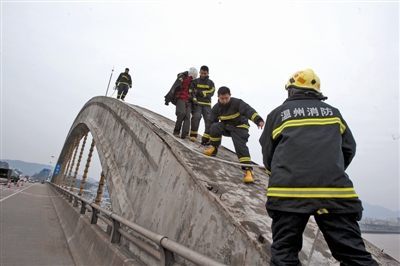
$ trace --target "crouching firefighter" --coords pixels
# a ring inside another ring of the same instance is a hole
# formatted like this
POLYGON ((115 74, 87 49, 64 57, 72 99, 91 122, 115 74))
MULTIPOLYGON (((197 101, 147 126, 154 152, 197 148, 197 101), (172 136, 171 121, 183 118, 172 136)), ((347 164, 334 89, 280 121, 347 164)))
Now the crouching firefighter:
MULTIPOLYGON (((216 156, 217 154, 219 145, 221 144, 222 136, 227 136, 232 138, 236 154, 240 163, 247 164, 251 164, 251 159, 249 150, 246 144, 248 142, 250 126, 248 122, 249 119, 257 125, 259 129, 262 129, 264 125, 264 121, 253 108, 242 100, 237 98, 231 97, 230 88, 223 86, 218 89, 218 102, 212 108, 210 118, 209 126, 206 130, 210 135, 209 142, 205 139, 202 140, 202 145, 211 145, 210 149, 204 151, 204 154, 208 156, 216 156)), ((244 179, 244 183, 254 183, 252 168, 251 166, 242 166, 242 169, 246 171, 246 175, 244 179)))

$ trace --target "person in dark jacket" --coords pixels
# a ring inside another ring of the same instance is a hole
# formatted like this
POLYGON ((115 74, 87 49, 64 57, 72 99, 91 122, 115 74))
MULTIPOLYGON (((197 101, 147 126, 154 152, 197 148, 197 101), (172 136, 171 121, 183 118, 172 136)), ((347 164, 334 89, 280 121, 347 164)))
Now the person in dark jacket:
MULTIPOLYGON (((210 134, 209 142, 202 141, 203 145, 211 144, 211 148, 204 151, 204 154, 210 156, 216 156, 220 143, 221 145, 222 136, 228 136, 232 138, 234 146, 239 162, 245 164, 251 164, 251 158, 247 144, 249 136, 248 130, 250 126, 248 122, 249 119, 255 123, 261 130, 264 125, 264 121, 253 108, 242 100, 237 98, 231 97, 231 93, 228 87, 223 86, 218 89, 218 102, 212 108, 210 119, 209 128, 206 129, 210 134)), ((250 183, 254 182, 252 175, 252 166, 241 166, 247 172, 243 182, 250 183)))
MULTIPOLYGON (((190 140, 194 142, 196 140, 201 119, 203 117, 205 125, 205 129, 209 128, 209 120, 211 112, 211 98, 215 92, 215 86, 213 81, 209 77, 209 68, 204 65, 200 69, 200 77, 195 80, 195 93, 197 100, 197 104, 196 108, 192 112, 191 125, 190 136, 190 140)), ((203 135, 202 141, 208 142, 209 138, 209 132, 205 131, 203 135)))
POLYGON ((117 99, 122 99, 120 100, 125 101, 124 99, 128 92, 129 88, 132 88, 132 80, 130 75, 129 74, 129 68, 127 68, 126 67, 125 72, 120 73, 115 83, 118 89, 117 94, 117 99))
POLYGON ((165 105, 169 105, 169 102, 172 102, 176 107, 175 113, 177 117, 173 133, 176 137, 189 138, 190 118, 192 107, 197 101, 194 94, 194 84, 193 80, 197 78, 198 72, 196 68, 192 67, 187 71, 179 73, 177 78, 168 93, 164 96, 165 100, 165 105))
POLYGON ((334 257, 343 265, 379 265, 366 250, 357 221, 361 219, 363 208, 351 181, 345 171, 353 159, 356 149, 356 143, 351 131, 338 109, 323 102, 327 98, 320 92, 320 80, 312 69, 295 72, 290 78, 285 87, 289 93, 286 101, 268 114, 264 130, 259 140, 262 148, 263 162, 270 177, 268 186, 266 208, 273 221, 271 226, 273 239, 271 247, 271 256, 270 265, 301 265, 298 255, 302 248, 302 235, 310 216, 313 215, 334 257))

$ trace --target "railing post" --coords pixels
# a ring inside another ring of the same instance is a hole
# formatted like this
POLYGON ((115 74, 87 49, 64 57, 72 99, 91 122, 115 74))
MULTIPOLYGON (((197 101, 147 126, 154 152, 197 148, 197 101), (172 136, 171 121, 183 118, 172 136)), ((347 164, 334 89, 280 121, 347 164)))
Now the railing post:
POLYGON ((98 210, 92 207, 92 213, 91 224, 97 224, 98 216, 97 218, 97 214, 100 212, 98 210))
POLYGON ((111 235, 113 227, 109 225, 107 225, 106 233, 109 235, 111 235))
POLYGON ((78 207, 78 201, 77 197, 74 197, 74 202, 73 207, 78 207))
POLYGON ((85 214, 86 210, 86 203, 87 202, 81 201, 81 207, 80 214, 85 214))
POLYGON ((169 250, 164 248, 162 245, 162 240, 165 239, 169 239, 165 236, 162 236, 159 241, 158 246, 159 244, 159 249, 161 257, 161 261, 160 265, 164 266, 168 266, 172 265, 175 261, 174 257, 174 253, 169 250))
POLYGON ((113 243, 120 243, 120 241, 121 235, 119 231, 120 225, 120 223, 112 218, 112 214, 111 213, 110 218, 113 224, 110 237, 110 242, 113 243))
POLYGON ((74 197, 71 193, 69 196, 69 203, 71 203, 74 197))

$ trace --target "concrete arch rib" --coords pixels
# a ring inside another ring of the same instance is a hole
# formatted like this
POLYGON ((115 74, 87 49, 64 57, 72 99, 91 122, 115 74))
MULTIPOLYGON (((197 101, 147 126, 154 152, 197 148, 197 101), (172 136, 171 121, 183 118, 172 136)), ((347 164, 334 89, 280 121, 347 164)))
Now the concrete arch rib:
POLYGON ((119 124, 122 128, 126 126, 125 123, 119 123, 121 119, 116 112, 112 111, 112 109, 103 102, 106 98, 96 101, 95 98, 85 104, 77 116, 67 136, 64 146, 60 155, 59 162, 60 163, 65 161, 70 145, 73 145, 76 139, 79 139, 88 132, 90 132, 95 142, 95 146, 97 150, 102 168, 109 190, 114 192, 110 195, 113 203, 113 208, 115 212, 129 219, 133 219, 133 212, 122 181, 123 177, 120 168, 115 157, 116 153, 115 150, 120 149, 115 147, 114 142, 118 141, 112 133, 108 130, 110 125, 109 121, 119 124))
MULTIPOLYGON (((236 154, 221 146, 218 155, 219 160, 204 156, 199 148, 199 141, 195 143, 172 136, 174 122, 161 115, 141 107, 125 103, 109 97, 98 96, 91 99, 83 107, 77 116, 68 134, 58 162, 64 162, 74 141, 89 131, 93 137, 108 187, 113 206, 113 212, 156 233, 166 236, 180 244, 211 258, 229 265, 267 265, 270 257, 269 248, 272 242, 271 221, 264 207, 266 199, 265 193, 269 178, 265 171, 258 167, 254 168, 256 183, 249 185, 243 183, 244 174, 240 167, 226 162, 237 162, 236 154)), ((316 241, 317 225, 311 220, 304 233, 304 246, 299 255, 302 263, 306 265, 311 261, 311 265, 337 265, 320 233, 316 241)), ((133 246, 125 243, 136 256, 150 265, 155 265, 142 252, 133 246)), ((179 263, 186 264, 177 258, 179 263)))
MULTIPOLYGON (((227 165, 217 161, 205 161, 204 155, 192 151, 181 144, 188 143, 196 147, 200 144, 178 139, 171 135, 174 122, 160 115, 139 107, 130 105, 111 98, 99 96, 91 99, 83 107, 77 116, 67 136, 59 161, 63 162, 75 140, 89 131, 93 137, 109 190, 114 212, 152 231, 165 236, 200 253, 230 265, 264 265, 268 258, 263 248, 264 244, 257 241, 257 237, 267 229, 268 223, 263 206, 264 196, 260 192, 261 200, 256 208, 264 211, 257 220, 263 220, 262 228, 250 221, 243 226, 243 220, 252 220, 257 211, 250 207, 251 216, 247 217, 243 215, 242 207, 238 205, 252 189, 243 187, 249 191, 243 191, 236 195, 237 186, 244 186, 242 180, 243 174, 239 166, 227 165), (237 177, 234 182, 227 173, 231 173, 237 177)), ((235 154, 228 150, 221 149, 220 153, 226 160, 237 161, 235 154)), ((143 253, 130 246, 130 250, 140 257, 143 253)), ((256 188, 261 190, 264 186, 261 182, 256 188)))

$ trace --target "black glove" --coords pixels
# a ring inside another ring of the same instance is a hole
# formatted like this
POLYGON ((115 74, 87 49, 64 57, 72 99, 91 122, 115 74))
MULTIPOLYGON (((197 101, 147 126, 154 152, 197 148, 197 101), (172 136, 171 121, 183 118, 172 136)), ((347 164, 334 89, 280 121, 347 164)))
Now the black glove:
POLYGON ((170 97, 168 97, 168 93, 165 97, 164 95, 165 105, 168 106, 170 101, 170 97))

